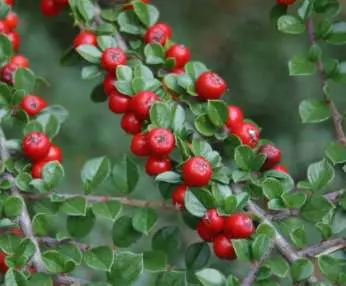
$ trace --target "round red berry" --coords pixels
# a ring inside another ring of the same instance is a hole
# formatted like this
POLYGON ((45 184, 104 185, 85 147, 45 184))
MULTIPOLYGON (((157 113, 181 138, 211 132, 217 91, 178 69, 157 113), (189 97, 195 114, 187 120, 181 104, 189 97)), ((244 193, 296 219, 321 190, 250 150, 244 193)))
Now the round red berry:
POLYGON ((215 234, 210 232, 208 228, 202 220, 200 220, 197 225, 196 229, 199 236, 205 241, 210 242, 214 240, 215 236, 215 234))
POLYGON ((25 111, 26 111, 29 116, 35 116, 41 112, 47 105, 46 101, 42 98, 38 96, 34 95, 27 95, 23 97, 20 104, 21 104, 21 108, 25 111))
POLYGON ((276 165, 281 161, 281 153, 280 149, 279 149, 273 145, 269 144, 265 144, 260 147, 259 152, 265 155, 266 157, 266 159, 262 167, 262 170, 265 170, 273 168, 276 165))
POLYGON ((131 149, 132 153, 138 156, 145 157, 150 155, 150 151, 148 145, 147 138, 147 134, 143 133, 139 134, 137 134, 133 136, 131 143, 131 149))
POLYGON ((130 103, 130 97, 129 97, 125 95, 121 95, 118 93, 111 93, 108 99, 108 103, 109 109, 113 112, 117 114, 122 114, 126 113, 129 109, 130 103))
POLYGON ((146 162, 145 169, 148 175, 153 176, 159 175, 159 174, 170 171, 173 168, 171 160, 168 158, 163 158, 149 157, 146 162))
POLYGON ((231 241, 224 235, 220 234, 214 239, 213 243, 213 247, 215 255, 219 258, 225 260, 234 260, 236 257, 235 249, 234 248, 231 241))
POLYGON ((11 63, 9 63, 4 66, 1 71, 1 80, 6 83, 10 85, 14 85, 14 74, 17 70, 18 69, 18 65, 11 63))
POLYGON ((4 252, 0 251, 0 272, 2 273, 6 273, 8 270, 9 269, 6 262, 6 256, 7 256, 4 252))
POLYGON ((235 213, 225 218, 224 229, 224 233, 228 238, 237 239, 243 239, 248 238, 252 235, 255 230, 255 229, 252 218, 250 217, 245 213, 235 213))
POLYGON ((55 2, 55 0, 41 0, 40 6, 42 14, 49 17, 56 16, 62 11, 62 7, 55 2))
POLYGON ((150 150, 152 155, 160 157, 166 157, 170 155, 173 151, 175 146, 175 137, 172 132, 168 129, 164 128, 155 128, 148 132, 147 138, 148 146, 150 150))
POLYGON ((214 236, 221 232, 223 230, 224 224, 224 217, 219 215, 216 209, 209 209, 206 213, 202 219, 202 223, 203 222, 210 233, 214 234, 214 236))
POLYGON ((43 172, 42 174, 43 169, 48 162, 44 161, 39 161, 41 162, 38 162, 34 164, 33 163, 32 170, 32 177, 35 179, 41 179, 43 176, 43 172))
POLYGON ((12 12, 9 12, 6 16, 4 20, 5 23, 9 29, 9 30, 13 30, 16 29, 17 26, 19 22, 19 18, 16 13, 12 12))
POLYGON ((191 55, 189 48, 182 44, 175 44, 168 49, 166 53, 166 58, 171 58, 175 60, 175 68, 180 68, 184 67, 187 62, 189 62, 191 55))
POLYGON ((57 5, 58 5, 62 8, 63 8, 69 4, 69 0, 54 0, 56 4, 57 5))
POLYGON ((3 20, 1 21, 0 22, 0 33, 2 33, 7 34, 9 32, 9 28, 5 21, 3 20))
POLYGON ((12 31, 7 34, 7 36, 11 43, 14 50, 14 51, 18 51, 20 46, 21 40, 20 36, 16 31, 12 31))
POLYGON ((19 67, 24 68, 28 68, 30 67, 30 63, 28 59, 24 56, 20 54, 13 56, 10 61, 10 63, 17 65, 19 67))
POLYGON ((283 165, 277 165, 271 169, 273 170, 284 173, 289 174, 289 170, 283 165))
POLYGON ((73 47, 76 48, 82 45, 91 45, 96 46, 97 44, 97 37, 95 33, 88 31, 82 31, 76 36, 73 42, 73 47))
POLYGON ((113 92, 117 92, 117 91, 114 85, 116 80, 116 77, 112 74, 110 73, 105 76, 103 83, 104 90, 107 95, 109 95, 113 92))
POLYGON ((185 184, 189 186, 195 186, 195 187, 208 185, 212 177, 213 173, 212 167, 209 161, 205 159, 206 158, 200 156, 196 156, 191 158, 184 163, 183 168, 183 176, 185 184))
POLYGON ((115 72, 116 69, 118 65, 125 65, 127 62, 127 57, 125 53, 122 49, 118 48, 107 48, 102 54, 101 59, 101 63, 104 69, 110 72, 115 72))
POLYGON ((47 155, 49 151, 51 144, 49 138, 44 134, 40 132, 34 131, 25 136, 23 142, 23 146, 22 146, 24 154, 31 160, 36 162, 41 160, 45 158, 47 155))
POLYGON ((5 3, 10 6, 13 6, 14 4, 14 0, 5 0, 5 3))
POLYGON ((231 105, 229 106, 228 107, 228 118, 226 124, 225 124, 231 131, 236 129, 238 128, 242 125, 244 120, 244 116, 243 112, 240 108, 236 106, 231 105))
POLYGON ((167 42, 166 41, 172 38, 172 28, 168 25, 164 23, 158 23, 148 29, 144 37, 144 42, 149 43, 157 42, 163 45, 167 42))
POLYGON ((63 160, 63 154, 61 148, 56 145, 52 144, 51 145, 47 155, 42 161, 46 162, 57 161, 61 163, 63 160))
POLYGON ((134 135, 140 133, 141 131, 142 125, 142 121, 141 121, 136 117, 134 113, 130 112, 123 114, 123 116, 121 122, 121 126, 122 128, 126 133, 134 135))
POLYGON ((217 74, 213 72, 209 71, 202 73, 198 78, 196 82, 196 91, 199 97, 204 100, 214 99, 218 99, 226 92, 227 86, 225 81, 217 74))
POLYGON ((135 114, 139 119, 144 120, 148 119, 151 106, 157 101, 159 100, 159 96, 155 93, 151 91, 145 91, 137 93, 135 96, 134 95, 131 99, 130 108, 135 114))
POLYGON ((187 192, 188 188, 187 186, 182 184, 182 185, 177 186, 172 194, 172 205, 174 206, 178 209, 183 210, 185 207, 185 193, 187 192))
POLYGON ((297 1, 295 0, 276 0, 277 4, 280 5, 291 5, 295 3, 297 1))
POLYGON ((235 130, 232 132, 239 137, 242 143, 249 146, 253 148, 257 145, 260 139, 260 129, 253 123, 249 122, 245 122, 235 130))
POLYGON ((24 236, 24 235, 23 231, 19 228, 14 228, 9 231, 14 235, 18 237, 24 236))

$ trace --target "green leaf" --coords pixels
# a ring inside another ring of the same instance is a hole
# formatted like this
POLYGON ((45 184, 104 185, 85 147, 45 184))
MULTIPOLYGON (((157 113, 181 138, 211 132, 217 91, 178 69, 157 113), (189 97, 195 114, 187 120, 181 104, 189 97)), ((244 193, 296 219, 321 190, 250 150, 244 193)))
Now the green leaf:
POLYGON ((302 34, 305 30, 305 26, 303 22, 299 19, 294 16, 290 15, 283 15, 278 19, 277 26, 279 31, 289 34, 302 34))
POLYGON ((36 285, 45 286, 53 286, 53 282, 51 276, 50 278, 47 274, 41 273, 33 273, 28 281, 28 286, 38 286, 36 285))
POLYGON ((143 254, 137 254, 129 252, 116 252, 114 257, 114 261, 109 274, 107 274, 108 281, 113 285, 132 285, 139 277, 142 273, 144 269, 143 262, 143 254))
POLYGON ((167 257, 165 253, 161 251, 145 251, 143 254, 144 264, 144 268, 149 271, 151 272, 155 272, 162 271, 166 268, 167 264, 167 257))
POLYGON ((142 2, 136 2, 132 5, 134 6, 134 11, 137 16, 142 23, 146 26, 149 27, 154 25, 157 21, 159 17, 159 13, 157 9, 153 5, 149 5, 142 2))
POLYGON ((19 190, 24 191, 26 191, 27 190, 32 179, 32 176, 29 174, 25 172, 22 172, 17 175, 15 179, 15 183, 19 190))
POLYGON ((93 211, 96 216, 106 219, 114 221, 117 219, 120 214, 122 210, 122 206, 119 202, 115 201, 105 201, 107 202, 94 203, 92 206, 93 211))
POLYGON ((312 14, 313 10, 313 5, 315 1, 313 0, 303 0, 300 5, 298 9, 298 14, 302 20, 306 20, 312 14))
POLYGON ((328 43, 335 45, 341 45, 346 43, 346 22, 337 22, 332 25, 331 30, 328 34, 328 35, 326 39, 328 43))
POLYGON ((93 228, 95 221, 95 217, 92 211, 89 209, 86 214, 85 216, 71 216, 67 217, 67 229, 69 233, 72 237, 81 238, 86 236, 90 233, 93 228))
POLYGON ((133 78, 133 74, 132 70, 129 66, 123 65, 118 65, 116 71, 116 77, 118 80, 131 81, 133 78))
POLYGON ((88 266, 97 270, 105 271, 109 271, 112 265, 114 256, 113 257, 113 252, 111 248, 107 246, 100 246, 100 247, 89 249, 84 255, 84 260, 85 262, 88 266))
POLYGON ((52 139, 59 133, 60 129, 60 123, 56 117, 52 114, 40 114, 36 119, 37 122, 42 126, 42 130, 48 137, 52 139))
POLYGON ((75 2, 77 5, 76 6, 79 12, 85 21, 89 21, 93 19, 94 17, 95 11, 95 7, 91 1, 89 0, 83 0, 75 2))
POLYGON ((26 278, 22 272, 17 271, 13 269, 11 269, 7 271, 5 275, 5 286, 25 286, 27 285, 27 281, 26 278))
POLYGON ((268 202, 267 207, 272 210, 277 210, 284 209, 285 207, 285 206, 281 198, 277 198, 279 199, 273 199, 268 202))
POLYGON ((84 197, 76 196, 77 197, 70 198, 64 201, 62 205, 60 207, 60 211, 68 215, 75 216, 82 216, 86 214, 86 210, 87 204, 86 200, 84 197))
POLYGON ((286 207, 291 208, 300 208, 305 204, 307 197, 307 196, 305 193, 301 192, 287 192, 289 193, 284 193, 281 197, 286 207))
POLYGON ((307 243, 307 239, 306 234, 304 228, 295 228, 289 232, 289 235, 292 241, 297 248, 303 248, 307 243))
POLYGON ((170 127, 172 123, 172 116, 171 111, 167 104, 161 103, 154 103, 151 108, 150 113, 150 117, 152 124, 153 124, 158 127, 166 128, 170 128, 170 127))
POLYGON ((162 251, 168 254, 168 255, 176 253, 180 248, 182 243, 180 231, 178 227, 172 226, 166 226, 157 231, 154 235, 152 239, 152 246, 153 250, 162 251))
POLYGON ((226 278, 225 277, 222 273, 215 269, 210 268, 206 268, 197 272, 196 271, 196 276, 203 286, 224 286, 226 282, 226 278))
POLYGON ((311 186, 314 191, 319 191, 324 189, 331 183, 335 176, 335 172, 333 167, 327 160, 323 159, 324 160, 309 165, 308 170, 308 174, 307 174, 309 182, 311 186))
POLYGON ((201 115, 197 117, 195 121, 195 127, 199 133, 200 133, 205 136, 210 137, 214 135, 217 130, 215 126, 212 123, 207 115, 201 115))
POLYGON ((265 265, 270 268, 271 272, 275 275, 281 278, 287 277, 290 267, 287 261, 281 256, 277 256, 272 258, 271 258, 267 261, 265 265))
POLYGON ((117 20, 120 27, 120 31, 123 32, 135 35, 137 35, 141 34, 144 29, 142 28, 140 23, 133 11, 125 11, 127 12, 123 12, 118 15, 117 20))
POLYGON ((110 168, 111 168, 109 159, 105 157, 99 157, 90 160, 86 162, 82 168, 81 173, 81 178, 86 192, 89 193, 91 192, 93 188, 95 188, 103 183, 108 177, 110 173, 110 168))
POLYGON ((327 0, 329 1, 323 0, 316 0, 318 1, 314 1, 314 9, 316 13, 321 13, 326 14, 323 16, 330 18, 337 16, 340 11, 340 4, 338 0, 327 0))
POLYGON ((141 238, 142 234, 137 231, 133 228, 132 221, 131 217, 127 216, 123 216, 118 220, 114 223, 113 228, 112 235, 114 244, 119 247, 127 247, 129 246, 140 238, 141 238))
POLYGON ((232 275, 229 275, 227 278, 227 286, 240 286, 240 283, 238 278, 232 275))
POLYGON ((234 159, 236 163, 242 170, 247 171, 255 171, 260 169, 260 168, 263 164, 265 160, 265 156, 261 154, 255 154, 253 150, 248 146, 242 145, 235 148, 234 159))
POLYGON ((186 208, 188 212, 197 217, 203 217, 207 211, 207 210, 206 206, 204 206, 200 199, 190 190, 185 193, 185 208, 186 208))
POLYGON ((183 271, 171 270, 173 271, 165 271, 159 274, 156 280, 155 285, 156 286, 185 286, 187 285, 186 278, 186 273, 183 271))
POLYGON ((181 176, 179 174, 172 171, 168 171, 160 174, 155 178, 155 181, 162 182, 173 183, 171 184, 180 183, 182 181, 181 176))
POLYGON ((346 225, 342 222, 344 222, 346 217, 346 213, 345 211, 341 209, 337 209, 335 212, 333 219, 332 226, 331 224, 332 229, 332 233, 334 234, 338 234, 343 232, 346 228, 346 225))
POLYGON ((316 99, 306 99, 301 102, 299 106, 299 112, 303 123, 317 123, 322 122, 330 118, 331 114, 330 109, 326 102, 316 99))
POLYGON ((150 43, 152 44, 147 44, 144 49, 144 54, 146 59, 146 63, 149 64, 160 64, 164 63, 165 59, 165 53, 163 47, 158 43, 150 43))
POLYGON ((253 258, 258 261, 260 260, 269 252, 272 242, 269 236, 265 235, 266 234, 257 235, 252 244, 252 250, 253 258))
POLYGON ((295 56, 290 60, 288 65, 289 67, 289 75, 292 76, 309 76, 315 74, 316 70, 316 64, 308 60, 305 56, 295 56))
POLYGON ((94 65, 91 66, 83 67, 81 73, 82 79, 86 80, 98 78, 98 77, 102 76, 102 72, 100 68, 98 66, 94 65))
POLYGON ((210 249, 207 243, 206 243, 200 242, 202 243, 196 243, 189 246, 185 253, 185 260, 186 266, 188 269, 192 269, 197 270, 195 269, 200 269, 207 265, 210 257, 210 249))
POLYGON ((136 210, 132 218, 132 222, 133 228, 139 232, 145 234, 143 235, 148 235, 151 230, 153 229, 156 224, 158 220, 158 215, 156 211, 156 210, 149 208, 141 208, 136 210))
POLYGON ((333 208, 333 204, 325 198, 320 196, 316 196, 314 197, 313 197, 309 200, 307 202, 301 210, 301 215, 304 219, 308 221, 317 222, 321 220, 328 211, 333 208))
POLYGON ((322 273, 329 279, 333 281, 337 281, 339 274, 344 272, 344 260, 328 255, 323 255, 318 257, 318 265, 322 273))
POLYGON ((69 272, 74 268, 75 264, 74 262, 65 256, 61 253, 55 250, 49 250, 42 254, 43 261, 48 271, 52 273, 56 273, 69 272))
POLYGON ((102 54, 100 50, 94 46, 92 45, 81 45, 76 48, 76 51, 87 61, 91 63, 98 64, 100 63, 101 56, 102 54))
POLYGON ((263 193, 267 198, 271 200, 272 199, 280 198, 281 196, 285 191, 285 190, 279 180, 272 178, 267 178, 262 182, 263 193))
POLYGON ((303 258, 295 260, 292 264, 292 270, 291 268, 292 273, 292 277, 294 281, 300 281, 305 280, 310 277, 313 273, 314 269, 312 262, 310 260, 303 258))
POLYGON ((112 182, 117 191, 128 194, 134 191, 139 179, 139 172, 137 164, 130 158, 129 157, 125 155, 119 160, 114 164, 112 172, 112 182))
POLYGON ((207 110, 208 116, 210 120, 216 127, 220 127, 224 126, 225 122, 227 121, 228 115, 228 108, 226 102, 219 100, 209 100, 207 104, 207 110))
POLYGON ((35 76, 33 72, 31 70, 23 68, 19 68, 15 73, 14 77, 15 81, 14 85, 16 89, 24 90, 24 91, 28 94, 33 92, 35 87, 35 76))
POLYGON ((11 43, 7 36, 3 35, 0 35, 0 62, 2 62, 9 59, 12 56, 13 52, 13 48, 11 43))
POLYGON ((195 61, 191 61, 185 65, 184 70, 185 68, 185 73, 191 77, 193 81, 196 81, 202 73, 203 73, 209 70, 207 68, 203 63, 195 61))
POLYGON ((213 167, 216 167, 220 165, 221 161, 221 157, 219 153, 213 150, 213 149, 210 144, 206 141, 194 138, 192 142, 192 152, 197 156, 201 156, 205 158, 210 162, 213 167))
POLYGON ((60 183, 64 176, 64 170, 62 166, 59 162, 55 161, 54 161, 47 163, 44 167, 42 171, 43 180, 45 184, 47 189, 51 189, 54 188, 60 183))
POLYGON ((67 110, 63 107, 59 105, 51 105, 42 110, 41 115, 46 114, 51 114, 55 116, 58 120, 60 124, 64 123, 67 118, 69 114, 67 110))
POLYGON ((326 154, 331 161, 332 161, 334 165, 344 163, 346 162, 346 147, 340 143, 338 142, 329 142, 326 148, 326 154))
POLYGON ((178 135, 182 133, 184 129, 185 119, 186 117, 184 108, 180 105, 178 104, 174 106, 172 114, 172 121, 171 126, 173 131, 178 135))
MULTIPOLYGON (((102 35, 97 37, 97 43, 99 47, 103 50, 105 50, 108 48, 116 47, 117 45, 116 41, 114 37, 109 35, 102 35)), ((106 32, 106 28, 108 30, 106 34, 109 32, 112 33, 114 32, 114 26, 111 24, 106 23, 104 27, 102 28, 101 26, 101 30, 103 30, 103 32, 106 32)), ((100 31, 100 25, 98 30, 99 31, 100 31)))
POLYGON ((13 196, 12 197, 8 197, 4 202, 4 211, 6 216, 9 217, 14 217, 19 216, 22 210, 23 204, 22 200, 20 198, 13 196))
POLYGON ((239 259, 241 261, 248 261, 251 259, 250 250, 250 244, 248 240, 242 239, 233 239, 232 242, 232 244, 236 253, 237 259, 239 259))

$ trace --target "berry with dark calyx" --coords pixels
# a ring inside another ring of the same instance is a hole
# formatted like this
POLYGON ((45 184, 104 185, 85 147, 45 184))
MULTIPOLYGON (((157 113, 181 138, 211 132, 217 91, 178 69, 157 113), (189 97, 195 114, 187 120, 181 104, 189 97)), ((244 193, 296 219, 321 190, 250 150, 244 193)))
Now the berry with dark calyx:
POLYGON ((75 38, 73 42, 73 47, 76 48, 82 45, 91 45, 96 46, 97 44, 97 36, 95 33, 88 31, 81 31, 75 38))
POLYGON ((148 132, 147 138, 148 146, 150 150, 152 155, 157 156, 167 157, 168 156, 173 152, 175 145, 175 137, 172 132, 168 129, 164 128, 155 128, 148 132))
POLYGON ((150 151, 148 145, 147 138, 147 134, 143 133, 139 134, 134 135, 131 141, 131 152, 137 156, 144 157, 146 157, 150 155, 150 151))
POLYGON ((278 164, 281 160, 281 153, 280 149, 279 149, 273 145, 269 144, 265 144, 260 147, 259 152, 265 155, 266 157, 266 159, 262 167, 262 170, 267 170, 272 168, 278 164))
POLYGON ((152 43, 157 42, 163 45, 167 42, 166 41, 172 38, 172 28, 168 25, 164 23, 157 23, 148 29, 144 37, 144 41, 147 43, 152 43))
POLYGON ((116 69, 118 65, 125 65, 127 62, 127 56, 123 50, 119 48, 108 48, 102 53, 101 60, 101 64, 104 69, 110 72, 115 72, 116 69))
POLYGON ((18 65, 11 63, 9 63, 4 66, 1 71, 1 80, 6 83, 10 85, 14 85, 14 74, 17 70, 18 69, 18 65))
POLYGON ((276 3, 279 5, 291 5, 295 3, 297 1, 295 0, 276 0, 276 3))
POLYGON ((1 20, 3 21, 0 21, 0 33, 2 33, 7 34, 10 30, 8 26, 5 21, 1 20))
POLYGON ((188 188, 187 186, 182 184, 182 185, 177 186, 172 194, 172 205, 176 207, 177 209, 181 210, 185 209, 185 193, 187 192, 188 188))
POLYGON ((109 109, 113 112, 117 114, 122 114, 126 113, 129 109, 130 103, 130 97, 129 97, 125 95, 121 95, 118 93, 111 93, 108 99, 108 103, 109 109))
POLYGON ((166 58, 171 58, 175 60, 175 68, 180 68, 184 67, 186 63, 190 61, 191 55, 189 48, 182 44, 175 44, 168 49, 166 53, 166 58))
POLYGON ((52 144, 51 145, 47 155, 42 161, 46 162, 57 161, 61 163, 63 160, 63 154, 61 148, 56 145, 52 144))
POLYGON ((173 167, 172 162, 170 158, 159 158, 151 156, 147 159, 145 166, 145 169, 148 175, 153 176, 159 175, 159 174, 170 171, 173 167))
POLYGON ((117 91, 114 85, 116 80, 116 77, 112 74, 110 73, 105 76, 103 83, 104 90, 107 95, 109 95, 113 92, 117 92, 117 91))
POLYGON ((225 235, 221 234, 214 239, 213 244, 213 249, 216 256, 221 259, 226 260, 233 260, 237 257, 236 256, 235 250, 230 239, 228 239, 225 235))
POLYGON ((241 141, 244 145, 247 145, 253 148, 257 145, 260 139, 260 129, 254 123, 250 122, 244 122, 243 124, 231 132, 233 133, 239 137, 241 141))
POLYGON ((235 213, 225 218, 224 230, 223 231, 225 235, 229 238, 234 239, 243 239, 248 238, 252 235, 255 230, 255 229, 252 218, 245 213, 235 213))
POLYGON ((20 46, 21 40, 20 36, 16 31, 12 31, 7 34, 7 36, 11 43, 14 50, 17 51, 18 51, 20 46))
POLYGON ((284 173, 289 174, 289 171, 286 166, 282 165, 276 165, 276 166, 272 168, 272 170, 284 173))
POLYGON ((15 55, 10 59, 10 63, 17 65, 19 67, 24 68, 28 68, 30 67, 30 63, 28 59, 24 56, 20 54, 16 55, 15 55))
POLYGON ((24 137, 22 146, 24 154, 30 159, 35 162, 36 162, 40 161, 46 157, 49 151, 51 144, 49 139, 48 136, 40 132, 35 131, 30 133, 24 137))
POLYGON ((35 116, 41 112, 47 105, 46 101, 42 98, 38 96, 34 95, 27 95, 23 97, 20 104, 22 109, 30 116, 35 116))
POLYGON ((49 17, 56 16, 62 11, 62 7, 55 2, 55 0, 41 0, 40 7, 42 14, 49 17))
POLYGON ((41 162, 38 162, 34 164, 33 163, 32 170, 32 177, 35 179, 41 179, 43 176, 43 172, 42 174, 43 169, 48 162, 44 161, 39 161, 41 162))
POLYGON ((229 106, 228 107, 228 118, 226 123, 225 124, 230 130, 231 131, 236 129, 243 124, 244 118, 244 116, 243 111, 237 106, 231 105, 229 106))
POLYGON ((8 267, 6 261, 6 256, 7 256, 4 252, 0 251, 0 272, 4 274, 8 271, 9 268, 8 267))
POLYGON ((212 178, 213 172, 210 162, 203 157, 199 156, 197 156, 189 159, 184 163, 183 168, 183 176, 185 184, 189 186, 199 187, 200 186, 207 186, 212 178))
POLYGON ((9 29, 9 30, 13 30, 17 27, 19 22, 19 18, 16 13, 12 12, 9 12, 6 16, 4 20, 5 23, 9 29))
POLYGON ((154 102, 159 100, 160 98, 157 94, 151 91, 143 91, 136 94, 136 95, 131 98, 130 108, 132 112, 134 112, 137 117, 142 120, 145 120, 149 118, 149 114, 151 106, 155 103, 154 102))
POLYGON ((14 5, 14 0, 4 0, 4 1, 7 5, 12 6, 14 5))
POLYGON ((225 81, 217 74, 213 72, 209 71, 208 71, 201 74, 196 81, 196 91, 198 95, 201 99, 206 100, 219 99, 225 93, 227 89, 227 85, 225 81))
POLYGON ((124 114, 121 121, 121 126, 122 128, 126 133, 134 135, 140 133, 141 131, 142 125, 142 121, 141 121, 136 117, 134 113, 130 112, 128 112, 124 114))

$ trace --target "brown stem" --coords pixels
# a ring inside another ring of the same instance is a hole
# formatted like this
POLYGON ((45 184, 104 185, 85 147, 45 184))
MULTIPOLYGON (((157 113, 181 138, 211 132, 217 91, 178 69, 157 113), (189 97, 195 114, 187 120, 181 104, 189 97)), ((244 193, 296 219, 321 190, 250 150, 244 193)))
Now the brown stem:
POLYGON ((54 285, 72 285, 76 286, 88 284, 90 282, 88 281, 80 278, 64 275, 59 275, 61 276, 57 276, 54 280, 56 284, 54 285))
POLYGON ((36 240, 41 244, 43 244, 49 247, 55 247, 59 245, 70 243, 74 244, 75 245, 83 252, 87 251, 90 247, 88 244, 80 243, 78 243, 70 239, 67 239, 59 240, 49 237, 36 237, 36 240))
POLYGON ((322 253, 326 251, 331 252, 341 249, 346 247, 346 240, 342 238, 336 238, 334 239, 328 240, 308 247, 298 252, 300 256, 313 257, 322 253))

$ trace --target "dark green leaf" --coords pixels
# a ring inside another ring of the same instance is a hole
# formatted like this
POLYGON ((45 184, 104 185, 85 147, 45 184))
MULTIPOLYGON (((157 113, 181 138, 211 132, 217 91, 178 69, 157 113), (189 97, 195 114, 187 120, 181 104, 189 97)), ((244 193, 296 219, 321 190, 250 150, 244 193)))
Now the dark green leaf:
POLYGON ((180 231, 178 227, 170 226, 169 226, 161 228, 159 231, 157 231, 153 237, 152 242, 152 246, 153 250, 162 251, 168 254, 173 254, 180 249, 182 241, 180 231))
POLYGON ((159 274, 155 283, 155 286, 186 286, 186 273, 182 271, 178 271, 174 270, 172 271, 166 271, 159 274))
POLYGON ((186 267, 190 269, 200 269, 207 265, 208 262, 210 257, 210 249, 207 243, 206 243, 200 242, 202 243, 196 243, 189 246, 185 253, 185 259, 186 267))
POLYGON ((331 161, 332 161, 334 165, 337 164, 345 163, 346 161, 346 148, 345 146, 338 142, 329 142, 326 148, 326 154, 331 161))
POLYGON ((275 275, 282 278, 286 277, 290 268, 289 264, 288 263, 284 258, 280 256, 276 256, 276 257, 271 258, 267 261, 265 265, 270 268, 271 272, 275 275))
POLYGON ((143 254, 144 264, 144 268, 149 271, 154 272, 162 271, 166 268, 167 264, 167 257, 165 253, 161 251, 145 251, 143 254))
POLYGON ((118 217, 120 214, 122 210, 122 206, 119 202, 115 201, 105 201, 107 202, 102 202, 93 204, 92 207, 94 214, 99 217, 110 220, 115 221, 118 217))
POLYGON ((146 59, 146 63, 149 64, 160 64, 164 63, 165 59, 165 53, 163 47, 158 43, 153 43, 145 45, 144 54, 146 59))
POLYGON ((333 204, 329 201, 323 197, 317 196, 315 196, 310 199, 301 210, 301 213, 302 217, 308 221, 317 222, 332 208, 333 208, 333 204))
POLYGON ((83 197, 76 196, 65 201, 63 203, 60 207, 60 211, 68 215, 75 216, 82 216, 86 214, 86 208, 87 206, 86 199, 83 197))
POLYGON ((82 45, 78 47, 77 46, 76 50, 85 60, 91 63, 97 64, 100 63, 101 56, 101 52, 99 49, 92 45, 82 45))
POLYGON ((91 159, 85 163, 81 171, 81 178, 86 192, 88 193, 93 190, 91 188, 95 188, 103 183, 108 177, 110 173, 110 168, 111 168, 109 159, 105 157, 99 157, 97 158, 91 159))
POLYGON ((224 126, 225 122, 227 121, 228 115, 228 109, 227 105, 224 101, 218 100, 209 100, 207 104, 207 112, 210 120, 216 127, 220 127, 224 126))
POLYGON ((77 238, 81 238, 86 236, 90 233, 93 228, 95 221, 95 217, 92 211, 89 209, 86 214, 85 216, 71 216, 67 217, 67 229, 70 235, 77 238))
POLYGON ((112 181, 117 191, 124 193, 131 193, 135 188, 138 182, 139 178, 139 172, 137 164, 130 158, 128 156, 124 156, 116 162, 113 167, 112 174, 112 181))
POLYGON ((289 67, 289 72, 290 76, 306 76, 313 75, 316 71, 316 67, 315 63, 311 62, 304 56, 296 56, 290 60, 288 65, 289 67))
POLYGON ((307 196, 305 193, 301 192, 287 192, 289 193, 284 193, 281 197, 286 207, 291 208, 300 208, 305 204, 307 197, 307 196))
POLYGON ((139 21, 133 11, 126 11, 121 13, 120 13, 117 18, 118 23, 120 27, 120 31, 135 35, 140 35, 143 30, 139 21))
POLYGON ((335 173, 333 166, 327 161, 325 159, 323 160, 309 165, 308 170, 308 179, 311 186, 314 191, 318 191, 322 190, 328 186, 332 181, 334 179, 335 173))
POLYGON ((132 222, 133 228, 139 232, 145 234, 143 235, 148 235, 151 230, 153 229, 156 224, 158 220, 158 216, 157 212, 153 209, 149 208, 141 208, 136 210, 132 218, 132 222))
POLYGON ((12 197, 8 197, 4 202, 4 211, 6 216, 9 217, 15 217, 20 215, 23 205, 23 203, 21 199, 17 197, 13 196, 12 197))
POLYGON ((316 99, 306 99, 301 102, 299 106, 299 112, 303 123, 317 123, 322 122, 328 119, 331 115, 330 109, 326 102, 316 99))
POLYGON ((310 260, 303 258, 295 260, 292 264, 292 270, 291 268, 292 273, 292 277, 294 281, 300 281, 304 280, 308 278, 313 274, 314 268, 312 263, 310 260))
POLYGON ((43 180, 48 190, 56 187, 64 177, 64 170, 62 166, 59 162, 55 161, 54 161, 47 163, 44 167, 42 172, 43 180))
POLYGON ((14 85, 16 89, 20 89, 25 91, 28 94, 33 92, 35 87, 35 76, 33 72, 31 70, 23 68, 19 68, 15 73, 14 77, 15 81, 15 83, 14 85))
POLYGON ((123 216, 118 220, 114 223, 112 232, 114 245, 115 244, 119 247, 127 247, 138 240, 140 238, 141 238, 142 234, 138 232, 133 228, 132 221, 131 217, 127 216, 123 216))
POLYGON ((142 2, 136 2, 132 5, 134 6, 134 11, 137 16, 142 23, 146 26, 149 27, 155 24, 157 21, 159 17, 159 13, 157 9, 153 5, 149 5, 142 2))
POLYGON ((100 247, 89 249, 84 255, 84 260, 85 262, 88 266, 97 270, 105 271, 109 271, 112 265, 113 261, 113 252, 110 247, 104 246, 100 246, 100 247))
POLYGON ((171 111, 167 104, 161 103, 156 103, 151 107, 150 114, 150 118, 153 124, 158 127, 166 128, 170 128, 170 127, 172 123, 172 116, 171 111))
POLYGON ((326 38, 328 43, 336 45, 341 45, 346 43, 346 22, 337 22, 332 25, 331 30, 328 34, 327 38, 326 38))

